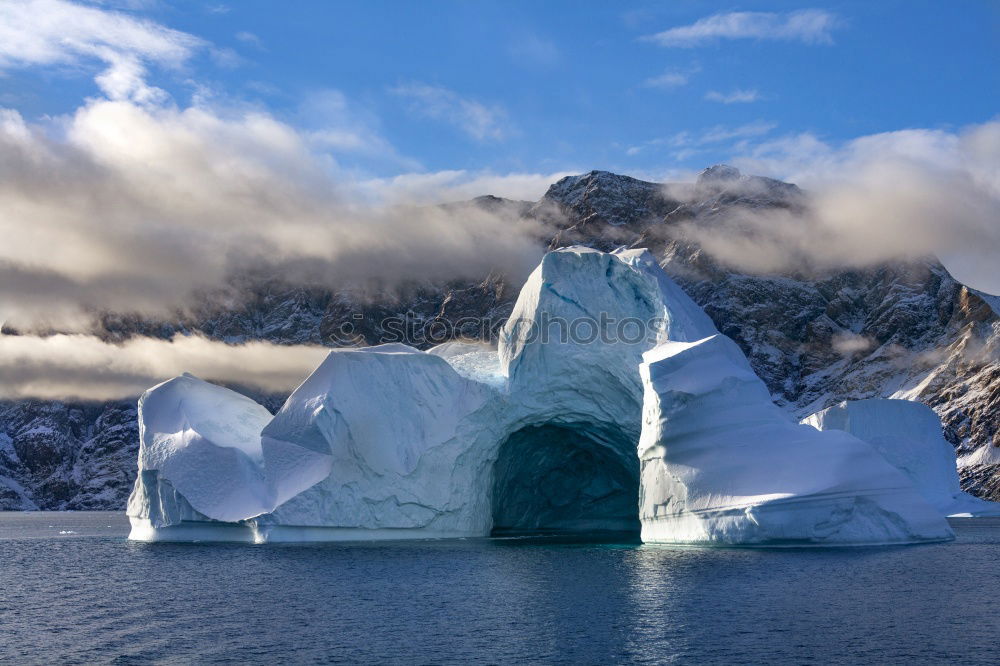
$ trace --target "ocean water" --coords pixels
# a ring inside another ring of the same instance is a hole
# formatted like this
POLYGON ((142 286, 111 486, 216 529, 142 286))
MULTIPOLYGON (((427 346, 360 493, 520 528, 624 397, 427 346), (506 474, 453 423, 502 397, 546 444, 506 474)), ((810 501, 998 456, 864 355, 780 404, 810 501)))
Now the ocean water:
POLYGON ((0 513, 0 663, 317 663, 430 664, 515 663, 606 664, 613 663, 1000 664, 1000 519, 954 520, 958 541, 949 544, 880 548, 778 550, 680 548, 542 538, 308 545, 141 544, 126 542, 127 520, 111 513, 0 513))

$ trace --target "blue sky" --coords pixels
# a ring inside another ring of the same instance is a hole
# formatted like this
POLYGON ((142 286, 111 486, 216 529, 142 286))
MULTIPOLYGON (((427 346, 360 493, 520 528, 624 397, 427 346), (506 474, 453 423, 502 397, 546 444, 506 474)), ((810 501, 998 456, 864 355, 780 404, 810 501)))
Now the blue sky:
MULTIPOLYGON (((201 40, 179 64, 147 58, 148 82, 170 93, 172 103, 261 108, 302 131, 335 135, 328 145, 340 165, 370 177, 460 169, 499 173, 552 173, 599 168, 654 177, 699 168, 749 151, 761 143, 806 132, 831 145, 861 136, 910 128, 951 130, 992 119, 1000 108, 1000 4, 987 0, 950 3, 902 1, 822 3, 750 2, 728 5, 700 1, 619 3, 575 2, 270 2, 250 0, 215 5, 198 2, 100 3, 96 8, 150 21, 201 40), (713 17, 731 18, 728 32, 705 25, 713 17)), ((102 94, 93 79, 104 66, 99 58, 81 56, 62 62, 6 63, 0 103, 31 119, 73 112, 85 98, 102 94)))

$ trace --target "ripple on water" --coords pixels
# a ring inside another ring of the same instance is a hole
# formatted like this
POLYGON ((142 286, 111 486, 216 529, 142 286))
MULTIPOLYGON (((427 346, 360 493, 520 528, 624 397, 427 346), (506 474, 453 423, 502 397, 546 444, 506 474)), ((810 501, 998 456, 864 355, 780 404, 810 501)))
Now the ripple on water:
POLYGON ((139 544, 123 540, 129 526, 120 515, 103 513, 14 514, 0 514, 0 661, 23 663, 273 662, 414 663, 524 662, 577 663, 887 662, 992 664, 999 662, 1000 590, 995 566, 1000 552, 1000 519, 953 520, 958 538, 955 543, 893 548, 778 550, 672 548, 561 539, 506 539, 364 544, 271 545, 139 544))

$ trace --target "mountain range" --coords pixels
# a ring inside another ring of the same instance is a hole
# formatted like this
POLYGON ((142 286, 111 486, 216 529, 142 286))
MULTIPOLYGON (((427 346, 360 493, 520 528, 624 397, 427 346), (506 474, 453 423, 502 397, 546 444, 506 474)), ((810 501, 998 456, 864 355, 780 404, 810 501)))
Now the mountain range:
MULTIPOLYGON (((799 211, 807 207, 807 196, 795 185, 743 173, 719 164, 703 171, 696 183, 671 187, 601 171, 562 178, 536 203, 486 196, 448 206, 473 206, 538 223, 540 244, 550 249, 579 243, 605 250, 623 246, 650 248, 663 267, 707 313, 721 332, 736 340, 778 404, 796 420, 846 399, 893 397, 924 402, 941 417, 945 436, 970 463, 960 468, 963 488, 981 497, 1000 501, 1000 299, 960 284, 933 256, 845 270, 811 267, 806 263, 780 273, 749 273, 711 255, 699 240, 698 229, 722 229, 742 212, 799 211)), ((271 275, 234 276, 224 298, 205 297, 190 313, 170 321, 106 312, 95 321, 95 333, 110 341, 141 335, 168 338, 177 333, 196 333, 231 343, 262 339, 280 344, 344 344, 342 331, 351 328, 354 344, 378 344, 394 334, 383 325, 388 317, 405 320, 418 335, 409 343, 426 347, 432 343, 418 336, 440 322, 466 320, 469 327, 447 331, 453 337, 489 337, 496 332, 471 323, 484 320, 500 324, 509 315, 519 287, 497 273, 472 281, 416 286, 401 296, 361 300, 346 289, 292 286, 271 275)), ((35 400, 0 402, 0 510, 122 510, 135 478, 138 444, 135 399, 102 403, 75 403, 35 400)), ((244 390, 274 412, 286 397, 244 390)))

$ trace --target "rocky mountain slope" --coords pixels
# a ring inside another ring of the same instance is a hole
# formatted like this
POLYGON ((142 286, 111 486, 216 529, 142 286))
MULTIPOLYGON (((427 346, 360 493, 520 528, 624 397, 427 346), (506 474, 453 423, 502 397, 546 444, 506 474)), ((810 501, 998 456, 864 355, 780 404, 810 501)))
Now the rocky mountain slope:
MULTIPOLYGON (((667 187, 601 171, 561 179, 536 203, 482 197, 465 205, 504 209, 542 222, 548 233, 539 241, 551 247, 582 243, 605 249, 623 245, 652 248, 666 268, 723 331, 739 343, 779 404, 798 418, 843 400, 883 396, 918 400, 931 406, 943 419, 947 439, 965 454, 982 447, 1000 447, 1000 301, 959 284, 933 259, 888 264, 857 270, 821 273, 801 269, 793 274, 749 275, 721 264, 680 229, 716 224, 737 210, 797 209, 805 204, 795 185, 744 175, 727 166, 707 169, 695 185, 667 187)), ((375 343, 399 337, 384 325, 387 316, 406 323, 407 341, 423 348, 449 337, 490 337, 509 313, 519 285, 507 284, 502 276, 490 275, 480 281, 418 288, 401 298, 366 303, 333 289, 291 287, 266 276, 243 276, 227 287, 239 298, 207 299, 192 317, 170 322, 152 322, 115 314, 105 315, 96 328, 105 338, 116 339, 138 334, 167 337, 176 332, 200 332, 212 338, 235 342, 261 338, 279 343, 375 343), (450 325, 465 318, 464 327, 450 325)), ((123 507, 134 477, 137 440, 133 400, 97 405, 26 401, 0 404, 0 509, 117 509, 123 507)), ((964 488, 980 496, 1000 500, 1000 464, 979 464, 962 469, 964 488)), ((282 396, 253 396, 274 408, 282 396)))

